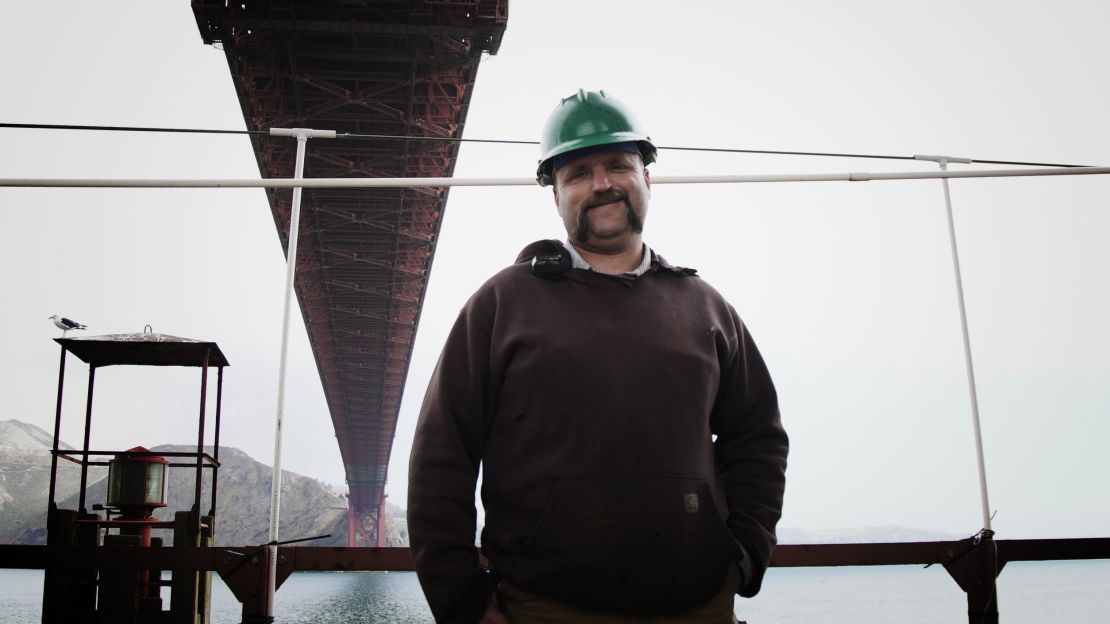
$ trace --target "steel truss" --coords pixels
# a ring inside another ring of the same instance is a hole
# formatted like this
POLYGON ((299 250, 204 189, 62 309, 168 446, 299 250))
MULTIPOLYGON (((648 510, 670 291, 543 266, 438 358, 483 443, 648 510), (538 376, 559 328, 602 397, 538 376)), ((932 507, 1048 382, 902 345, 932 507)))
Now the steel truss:
MULTIPOLYGON (((312 127, 345 133, 460 138, 481 56, 497 52, 507 21, 507 0, 385 1, 361 3, 282 1, 242 4, 211 0, 193 0, 193 10, 204 41, 224 48, 248 130, 267 130, 274 127, 312 127)), ((296 290, 345 466, 351 512, 350 545, 384 546, 384 490, 401 397, 448 189, 305 189, 298 246, 296 290)), ((304 177, 436 177, 452 175, 459 144, 398 138, 310 142, 304 177)), ((294 169, 295 143, 283 138, 251 135, 262 177, 290 177, 294 169)), ((287 250, 292 194, 282 188, 267 191, 280 241, 287 250)))

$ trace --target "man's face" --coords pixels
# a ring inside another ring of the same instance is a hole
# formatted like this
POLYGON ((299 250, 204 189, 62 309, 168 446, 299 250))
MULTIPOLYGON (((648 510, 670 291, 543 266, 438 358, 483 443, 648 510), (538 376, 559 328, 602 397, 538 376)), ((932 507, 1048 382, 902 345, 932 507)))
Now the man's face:
POLYGON ((604 152, 581 157, 557 169, 554 174, 554 199, 560 216, 572 241, 589 249, 601 251, 619 251, 641 243, 641 234, 650 196, 650 179, 639 155, 626 152, 604 152))

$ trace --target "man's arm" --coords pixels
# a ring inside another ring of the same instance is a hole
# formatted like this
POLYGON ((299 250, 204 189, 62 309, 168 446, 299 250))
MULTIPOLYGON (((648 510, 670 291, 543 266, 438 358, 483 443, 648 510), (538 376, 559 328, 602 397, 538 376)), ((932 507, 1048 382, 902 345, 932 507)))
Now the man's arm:
POLYGON ((744 584, 739 593, 748 598, 758 593, 776 540, 775 528, 782 511, 788 440, 781 423, 776 392, 765 364, 746 328, 734 312, 733 318, 737 331, 737 343, 727 362, 722 362, 721 385, 714 410, 712 428, 717 437, 715 444, 716 460, 729 508, 728 527, 742 547, 746 559, 740 566, 744 576, 744 584))
POLYGON ((489 319, 477 310, 477 295, 462 311, 449 336, 426 393, 411 451, 409 479, 408 520, 411 547, 420 581, 436 621, 472 624, 482 618, 493 590, 492 582, 480 568, 475 545, 476 516, 474 493, 490 414, 488 394, 489 319))

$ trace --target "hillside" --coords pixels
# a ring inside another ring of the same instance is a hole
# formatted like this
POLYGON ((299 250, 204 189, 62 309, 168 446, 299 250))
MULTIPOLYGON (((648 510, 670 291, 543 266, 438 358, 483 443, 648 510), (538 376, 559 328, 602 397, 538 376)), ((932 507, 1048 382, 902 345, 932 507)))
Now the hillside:
MULTIPOLYGON (((43 543, 45 539, 45 514, 49 477, 51 436, 36 426, 13 420, 0 422, 0 543, 43 543)), ((221 446, 217 504, 216 545, 260 544, 267 541, 272 469, 234 448, 221 446)), ((280 537, 284 540, 330 534, 330 538, 312 541, 305 545, 328 546, 347 545, 347 505, 345 497, 323 482, 284 470, 282 484, 280 537)), ((157 517, 170 518, 173 510, 185 510, 191 506, 194 492, 194 470, 190 468, 171 468, 167 487, 168 507, 156 513, 157 517)), ((57 499, 61 508, 76 508, 79 468, 68 464, 60 473, 57 499)), ((106 471, 101 469, 90 473, 90 485, 87 492, 88 506, 104 502, 106 493, 106 471)), ((397 546, 406 545, 403 520, 395 526, 387 522, 387 544, 397 546)), ((202 513, 207 513, 210 490, 210 475, 206 472, 202 485, 202 513)), ((152 448, 154 452, 189 451, 196 447, 165 445, 152 448)))
MULTIPOLYGON (((36 426, 15 420, 0 421, 0 543, 19 543, 17 538, 27 524, 44 524, 46 504, 49 488, 51 435, 36 426)), ((57 484, 57 499, 65 498, 77 492, 80 478, 79 466, 63 460, 59 465, 59 474, 57 484)), ((106 474, 104 468, 94 468, 90 472, 90 482, 102 479, 106 474)), ((62 448, 73 449, 69 445, 62 444, 62 448)))

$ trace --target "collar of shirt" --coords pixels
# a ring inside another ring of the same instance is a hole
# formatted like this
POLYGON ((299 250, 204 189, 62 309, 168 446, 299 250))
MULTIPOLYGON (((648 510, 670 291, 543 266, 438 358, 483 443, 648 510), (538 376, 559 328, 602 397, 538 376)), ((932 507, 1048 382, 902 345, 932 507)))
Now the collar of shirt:
MULTIPOLYGON (((562 243, 569 253, 571 258, 572 268, 592 271, 596 271, 581 255, 575 247, 567 240, 562 243)), ((638 267, 630 271, 623 273, 623 277, 638 277, 644 274, 651 266, 651 262, 652 252, 645 243, 642 250, 642 260, 638 267)))

